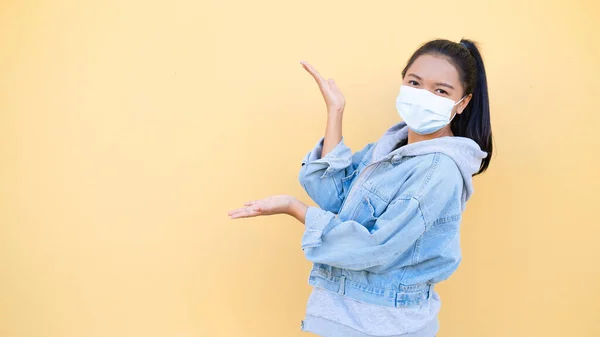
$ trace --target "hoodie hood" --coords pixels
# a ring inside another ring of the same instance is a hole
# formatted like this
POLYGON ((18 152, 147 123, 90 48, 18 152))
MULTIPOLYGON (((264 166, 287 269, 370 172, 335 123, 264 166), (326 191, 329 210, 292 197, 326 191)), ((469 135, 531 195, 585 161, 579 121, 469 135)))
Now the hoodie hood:
POLYGON ((394 150, 394 147, 401 141, 408 138, 408 128, 405 122, 401 122, 389 128, 379 140, 376 145, 373 152, 373 161, 377 161, 387 157, 399 155, 402 156, 414 156, 425 155, 433 153, 441 153, 451 158, 455 162, 459 169, 463 178, 464 185, 463 196, 463 206, 470 197, 474 190, 472 182, 472 176, 479 171, 482 161, 488 154, 482 150, 476 142, 469 138, 453 136, 449 137, 442 137, 430 140, 422 141, 406 145, 394 150))

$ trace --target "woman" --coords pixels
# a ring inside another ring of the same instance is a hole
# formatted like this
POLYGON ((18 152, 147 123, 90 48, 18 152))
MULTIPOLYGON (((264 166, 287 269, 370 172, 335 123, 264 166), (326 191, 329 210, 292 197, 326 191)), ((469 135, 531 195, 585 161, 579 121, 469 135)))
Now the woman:
POLYGON ((462 39, 460 43, 436 39, 421 46, 411 57, 402 73, 403 83, 396 101, 397 110, 404 121, 393 126, 376 142, 353 154, 344 144, 342 136, 342 116, 346 101, 333 80, 326 80, 308 63, 301 64, 316 79, 327 105, 328 118, 325 136, 303 160, 299 178, 302 185, 319 207, 309 207, 292 196, 280 195, 246 203, 245 207, 229 212, 232 219, 263 215, 288 214, 306 224, 301 243, 305 256, 314 263, 308 281, 313 287, 301 329, 325 336, 382 336, 429 337, 437 334, 440 300, 433 288, 434 284, 446 279, 455 271, 461 259, 459 243, 459 226, 466 202, 473 193, 472 177, 485 171, 489 165, 492 152, 492 137, 486 76, 480 53, 472 41, 462 39))

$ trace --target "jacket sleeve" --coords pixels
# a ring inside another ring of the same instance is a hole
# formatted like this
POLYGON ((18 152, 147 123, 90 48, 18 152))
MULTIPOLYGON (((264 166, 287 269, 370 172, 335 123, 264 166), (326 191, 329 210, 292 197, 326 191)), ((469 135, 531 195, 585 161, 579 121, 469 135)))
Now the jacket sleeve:
POLYGON ((324 138, 321 139, 314 148, 303 158, 301 168, 298 176, 300 183, 313 201, 323 209, 334 213, 338 213, 342 203, 348 192, 349 185, 360 162, 374 143, 370 143, 361 150, 353 154, 351 150, 344 143, 344 138, 328 153, 321 158, 323 148, 324 138))
POLYGON ((328 211, 314 207, 309 207, 305 221, 306 226, 302 239, 302 248, 307 259, 313 262, 320 263, 351 270, 364 270, 374 272, 383 269, 397 257, 412 246, 425 231, 426 225, 418 200, 414 198, 397 200, 390 204, 385 212, 378 218, 374 227, 378 229, 371 232, 363 225, 353 220, 343 221, 334 214, 328 211))

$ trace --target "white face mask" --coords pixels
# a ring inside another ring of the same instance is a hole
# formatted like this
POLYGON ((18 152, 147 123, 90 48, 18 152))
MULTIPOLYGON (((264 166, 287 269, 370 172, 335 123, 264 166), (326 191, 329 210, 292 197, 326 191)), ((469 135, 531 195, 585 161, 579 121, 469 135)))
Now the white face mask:
POLYGON ((453 108, 463 100, 466 96, 457 102, 447 98, 439 96, 425 89, 418 89, 410 86, 402 85, 396 100, 396 108, 401 117, 406 123, 411 130, 418 134, 424 135, 434 133, 450 123, 453 108))

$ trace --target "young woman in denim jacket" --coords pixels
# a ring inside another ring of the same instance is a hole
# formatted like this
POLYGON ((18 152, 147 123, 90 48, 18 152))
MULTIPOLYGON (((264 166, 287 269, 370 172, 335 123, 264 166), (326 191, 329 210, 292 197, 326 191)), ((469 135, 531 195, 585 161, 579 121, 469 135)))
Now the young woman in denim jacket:
POLYGON ((229 212, 232 219, 263 215, 289 214, 305 224, 302 245, 306 258, 313 262, 308 282, 313 288, 300 329, 328 337, 376 336, 429 337, 437 334, 440 300, 432 285, 448 278, 456 269, 461 259, 459 240, 459 226, 466 202, 473 192, 472 177, 485 171, 489 165, 492 152, 492 136, 486 75, 481 56, 473 41, 463 40, 458 43, 445 40, 434 40, 423 45, 411 57, 402 73, 403 83, 396 101, 397 110, 404 121, 393 126, 377 141, 354 153, 343 144, 342 121, 345 99, 333 80, 326 80, 308 63, 302 62, 304 68, 314 77, 326 102, 328 117, 325 135, 303 159, 299 179, 305 190, 319 207, 308 206, 291 196, 278 195, 246 203, 245 207, 229 212))

